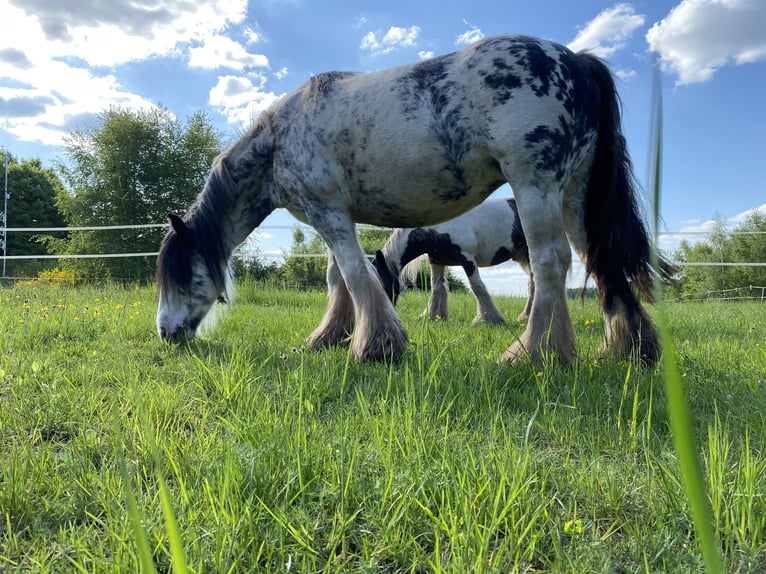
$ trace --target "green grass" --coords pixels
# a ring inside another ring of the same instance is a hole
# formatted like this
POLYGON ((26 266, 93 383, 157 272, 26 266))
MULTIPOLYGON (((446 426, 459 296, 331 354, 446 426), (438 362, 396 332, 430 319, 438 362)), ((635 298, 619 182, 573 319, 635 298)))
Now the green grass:
MULTIPOLYGON (((452 295, 449 322, 430 323, 416 318, 426 303, 424 294, 406 293, 398 308, 412 339, 404 359, 392 365, 352 363, 343 348, 309 353, 301 343, 324 313, 325 293, 284 291, 243 284, 238 302, 206 339, 175 348, 161 343, 154 332, 155 296, 153 288, 5 288, 0 295, 0 572, 270 571, 291 572, 693 572, 704 567, 670 431, 663 369, 643 370, 629 363, 596 360, 604 325, 594 302, 571 304, 580 358, 574 367, 499 367, 494 361, 522 329, 521 325, 470 327, 475 305, 469 293, 452 295)), ((665 313, 696 434, 717 538, 727 573, 766 570, 766 306, 755 303, 665 303, 665 313)), ((497 303, 507 318, 519 313, 523 300, 499 297, 497 303)))

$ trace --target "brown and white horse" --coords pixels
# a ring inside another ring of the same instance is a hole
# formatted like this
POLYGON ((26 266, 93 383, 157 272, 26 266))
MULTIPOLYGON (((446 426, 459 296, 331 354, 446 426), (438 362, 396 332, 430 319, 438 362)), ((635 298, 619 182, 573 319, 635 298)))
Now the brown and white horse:
POLYGON ((556 43, 525 36, 505 35, 486 38, 462 50, 425 61, 366 74, 331 72, 317 75, 262 113, 244 136, 216 159, 204 189, 183 217, 173 215, 156 263, 159 294, 157 329, 163 340, 191 339, 216 300, 229 298, 231 252, 275 209, 284 208, 316 229, 331 250, 328 269, 329 304, 323 319, 307 341, 314 348, 350 343, 353 358, 378 360, 400 355, 407 347, 408 336, 355 234, 355 222, 392 227, 420 227, 451 219, 478 205, 503 183, 511 184, 527 241, 536 295, 523 334, 511 344, 500 360, 540 360, 552 354, 565 364, 575 357, 575 340, 567 305, 565 282, 573 247, 596 283, 605 320, 604 350, 620 356, 637 355, 644 363, 655 363, 659 352, 657 332, 636 294, 651 298, 654 272, 650 264, 651 243, 638 207, 631 163, 621 129, 620 103, 611 72, 601 60, 588 53, 575 53, 556 43))

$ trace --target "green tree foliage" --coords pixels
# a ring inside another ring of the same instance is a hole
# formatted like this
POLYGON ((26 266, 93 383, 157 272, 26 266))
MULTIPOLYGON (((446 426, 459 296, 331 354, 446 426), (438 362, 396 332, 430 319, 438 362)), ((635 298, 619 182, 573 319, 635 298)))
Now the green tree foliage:
MULTIPOLYGON (((288 286, 322 288, 326 287, 327 253, 327 248, 324 242, 318 234, 311 230, 307 236, 302 228, 296 227, 293 232, 293 242, 289 254, 281 268, 281 279, 288 286)), ((359 240, 364 252, 370 255, 383 246, 390 235, 391 230, 366 228, 359 230, 359 240)))
MULTIPOLYGON (((39 159, 16 160, 12 155, 0 149, 0 156, 9 156, 8 169, 8 228, 19 228, 62 227, 67 224, 56 206, 55 199, 64 189, 61 181, 52 168, 43 168, 39 159)), ((37 234, 28 232, 13 232, 8 234, 7 255, 43 255, 48 253, 43 240, 52 237, 64 238, 64 233, 37 234)), ((52 268, 56 261, 34 259, 15 260, 9 259, 6 263, 6 276, 35 276, 39 271, 52 268)), ((3 169, 2 178, 3 191, 5 174, 3 169)), ((2 197, 0 193, 0 211, 2 208, 2 197)))
POLYGON ((301 227, 296 227, 293 232, 293 242, 289 254, 281 268, 281 279, 288 286, 302 288, 322 288, 326 287, 327 251, 325 243, 317 233, 311 231, 308 237, 301 227))
MULTIPOLYGON (((675 259, 680 262, 697 263, 718 263, 722 262, 745 263, 766 263, 766 213, 755 211, 741 224, 729 232, 722 219, 717 218, 714 229, 708 240, 692 244, 684 240, 675 254, 675 259)), ((707 296, 707 292, 713 292, 739 288, 748 291, 750 286, 766 286, 766 267, 748 266, 690 266, 682 266, 682 273, 676 287, 677 295, 683 298, 698 298, 707 296)), ((742 296, 748 295, 743 291, 742 296)))
MULTIPOLYGON (((139 111, 111 108, 101 114, 99 124, 92 129, 72 132, 65 142, 65 152, 69 162, 61 169, 69 190, 57 194, 57 204, 70 226, 95 226, 163 223, 168 211, 183 213, 203 187, 213 159, 221 150, 221 138, 206 115, 199 111, 182 124, 164 108, 139 111)), ((136 230, 107 230, 74 232, 56 247, 67 253, 102 253, 155 252, 165 231, 161 227, 136 230)), ((153 257, 139 258, 87 259, 68 260, 66 266, 84 277, 128 278, 144 280, 153 276, 155 262, 153 257)))
POLYGON ((392 231, 393 230, 381 228, 367 228, 360 229, 358 234, 360 243, 364 252, 367 254, 372 255, 383 247, 391 235, 392 231))

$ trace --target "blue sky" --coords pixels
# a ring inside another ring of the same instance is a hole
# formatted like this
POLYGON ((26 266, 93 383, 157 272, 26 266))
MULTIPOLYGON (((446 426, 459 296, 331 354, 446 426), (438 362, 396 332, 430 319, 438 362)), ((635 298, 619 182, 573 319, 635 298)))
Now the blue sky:
MULTIPOLYGON (((134 108, 162 105, 182 119, 203 108, 229 138, 235 138, 254 115, 316 73, 329 70, 372 71, 453 51, 479 38, 500 33, 522 33, 551 39, 576 49, 590 48, 607 60, 616 75, 624 105, 624 130, 640 182, 646 183, 653 57, 662 61, 665 127, 662 213, 667 231, 696 230, 717 215, 734 222, 750 209, 766 207, 766 144, 766 0, 647 0, 627 2, 592 0, 473 0, 365 1, 295 0, 144 0, 140 3, 124 0, 0 0, 0 146, 21 158, 40 157, 46 166, 61 158, 61 141, 70 130, 92 125, 98 112, 112 105, 134 108)), ((290 247, 291 232, 268 227, 293 225, 294 220, 279 212, 266 221, 257 245, 263 252, 290 247)))

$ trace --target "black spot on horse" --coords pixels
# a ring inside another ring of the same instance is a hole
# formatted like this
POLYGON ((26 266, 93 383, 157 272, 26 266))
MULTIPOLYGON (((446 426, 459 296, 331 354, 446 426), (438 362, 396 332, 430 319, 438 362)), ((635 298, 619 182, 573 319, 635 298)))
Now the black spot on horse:
POLYGON ((525 52, 526 66, 530 75, 526 78, 526 83, 538 97, 549 96, 552 82, 558 80, 558 62, 544 51, 537 41, 529 41, 526 45, 526 54, 525 52))
POLYGON ((445 81, 449 75, 449 66, 455 57, 450 54, 427 60, 414 65, 408 74, 402 76, 398 82, 398 91, 403 104, 405 115, 412 118, 414 114, 423 104, 427 104, 436 114, 441 114, 450 101, 450 91, 452 83, 445 81))
POLYGON ((525 148, 536 150, 531 154, 535 161, 535 166, 539 171, 554 172, 557 179, 562 180, 567 164, 567 159, 571 151, 570 147, 575 139, 570 126, 563 116, 559 116, 559 129, 546 125, 539 125, 533 130, 524 135, 525 148))
POLYGON ((411 260, 421 254, 426 253, 433 262, 447 266, 464 265, 466 261, 459 246, 453 243, 449 234, 439 233, 431 229, 426 229, 418 228, 411 231, 404 251, 402 256, 402 260, 411 260))
POLYGON ((512 67, 502 58, 493 59, 494 71, 485 75, 484 80, 485 85, 495 92, 494 100, 498 104, 505 104, 512 96, 512 91, 522 86, 522 79, 514 72, 512 67))
POLYGON ((491 265, 494 266, 509 260, 513 257, 514 252, 504 246, 502 246, 496 251, 491 260, 491 265))

